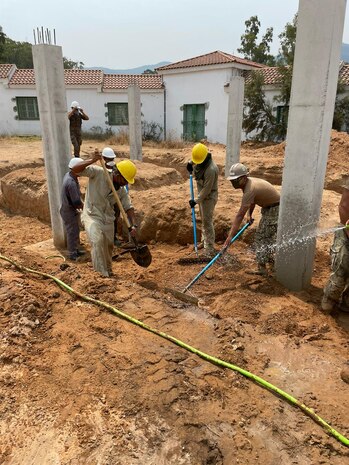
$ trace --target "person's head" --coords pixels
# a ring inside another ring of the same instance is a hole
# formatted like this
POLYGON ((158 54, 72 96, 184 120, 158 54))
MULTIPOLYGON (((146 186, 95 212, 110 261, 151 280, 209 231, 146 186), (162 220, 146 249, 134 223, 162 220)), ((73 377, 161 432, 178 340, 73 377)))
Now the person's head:
POLYGON ((235 189, 242 188, 244 187, 247 181, 247 177, 249 176, 249 171, 247 167, 241 163, 236 163, 231 166, 227 180, 231 181, 231 183, 235 189))
POLYGON ((74 109, 79 109, 80 107, 79 102, 75 101, 74 100, 71 104, 71 108, 74 109))
POLYGON ((116 164, 116 168, 113 172, 113 182, 117 184, 122 187, 128 184, 134 184, 137 169, 135 165, 132 161, 128 160, 122 160, 116 164))
POLYGON ((115 166, 115 160, 116 156, 113 150, 109 147, 105 147, 102 151, 102 156, 106 165, 107 169, 112 170, 115 166))
POLYGON ((192 159, 193 163, 198 164, 200 164, 204 162, 209 152, 207 146, 201 143, 198 143, 193 147, 192 152, 192 159))
MULTIPOLYGON (((83 159, 78 157, 73 157, 69 162, 68 166, 71 172, 73 169, 73 168, 79 164, 84 161, 83 159)), ((76 177, 79 174, 74 173, 76 177)))

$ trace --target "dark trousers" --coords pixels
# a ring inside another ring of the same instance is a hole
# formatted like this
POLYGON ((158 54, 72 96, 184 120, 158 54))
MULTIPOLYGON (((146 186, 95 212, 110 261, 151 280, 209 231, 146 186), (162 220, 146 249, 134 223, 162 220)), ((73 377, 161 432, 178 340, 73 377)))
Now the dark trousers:
POLYGON ((79 214, 74 210, 62 210, 61 208, 60 212, 64 225, 66 232, 67 248, 69 255, 75 254, 78 248, 79 242, 79 235, 80 231, 79 224, 79 214))

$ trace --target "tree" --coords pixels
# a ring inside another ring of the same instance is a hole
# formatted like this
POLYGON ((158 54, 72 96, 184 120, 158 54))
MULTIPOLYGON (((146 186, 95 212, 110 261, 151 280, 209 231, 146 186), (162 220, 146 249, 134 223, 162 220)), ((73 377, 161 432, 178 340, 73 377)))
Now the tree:
POLYGON ((261 41, 257 44, 261 24, 257 16, 252 16, 247 20, 245 22, 245 33, 241 37, 241 47, 237 49, 238 52, 243 54, 245 58, 258 63, 270 66, 274 66, 275 62, 275 58, 270 53, 270 45, 273 39, 273 28, 268 28, 263 36, 261 41))
POLYGON ((255 131, 257 133, 254 138, 256 140, 274 140, 277 136, 277 126, 276 119, 273 113, 272 105, 266 101, 265 94, 263 88, 264 82, 264 78, 262 73, 258 71, 253 71, 249 82, 245 87, 244 105, 245 104, 242 126, 247 135, 255 131))
MULTIPOLYGON (((33 69, 32 46, 29 42, 21 42, 15 41, 6 36, 1 26, 0 27, 0 63, 5 63, 14 64, 18 67, 16 68, 33 69)), ((85 64, 79 61, 75 62, 63 56, 63 64, 65 69, 82 69, 85 64)))

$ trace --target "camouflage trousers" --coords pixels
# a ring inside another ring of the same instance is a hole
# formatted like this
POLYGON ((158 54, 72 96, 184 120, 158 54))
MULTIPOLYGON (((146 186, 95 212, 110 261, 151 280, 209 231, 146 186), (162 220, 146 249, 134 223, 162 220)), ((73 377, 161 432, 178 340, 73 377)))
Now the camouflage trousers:
POLYGON ((349 239, 344 229, 335 232, 334 241, 330 250, 331 260, 331 273, 328 281, 324 289, 324 296, 338 303, 342 303, 349 307, 349 239))
POLYGON ((75 157, 79 157, 80 155, 80 147, 82 143, 82 139, 81 132, 80 130, 71 130, 70 132, 70 136, 72 144, 74 148, 74 155, 75 157))
POLYGON ((277 229, 279 210, 279 205, 273 207, 267 208, 262 208, 261 212, 262 216, 257 229, 255 237, 255 248, 256 258, 258 265, 264 266, 268 263, 274 264, 274 256, 276 241, 277 233, 277 229))
POLYGON ((202 224, 202 239, 204 246, 205 251, 209 253, 214 253, 215 236, 215 232, 213 222, 213 215, 215 206, 217 202, 217 199, 205 199, 199 205, 200 209, 200 213, 202 224))

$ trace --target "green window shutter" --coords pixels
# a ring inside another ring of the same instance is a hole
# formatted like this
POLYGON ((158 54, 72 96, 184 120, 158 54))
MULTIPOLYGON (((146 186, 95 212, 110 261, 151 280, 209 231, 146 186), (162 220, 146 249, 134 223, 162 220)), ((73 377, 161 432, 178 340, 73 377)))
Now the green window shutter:
POLYGON ((183 105, 183 139, 190 141, 197 141, 203 139, 205 136, 205 104, 194 104, 190 105, 183 105))
POLYGON ((18 119, 21 120, 39 120, 39 112, 38 108, 37 97, 16 97, 16 102, 18 114, 18 119))
POLYGON ((128 103, 109 103, 107 104, 108 112, 108 124, 110 125, 114 125, 118 126, 127 125, 129 124, 128 117, 128 103))

